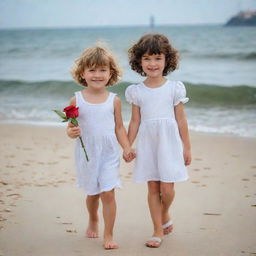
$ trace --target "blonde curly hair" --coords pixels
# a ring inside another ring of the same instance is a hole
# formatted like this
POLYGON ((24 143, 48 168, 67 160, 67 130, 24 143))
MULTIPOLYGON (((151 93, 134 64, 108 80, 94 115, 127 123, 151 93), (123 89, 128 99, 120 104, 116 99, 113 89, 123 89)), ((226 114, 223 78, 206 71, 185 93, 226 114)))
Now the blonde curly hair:
POLYGON ((86 68, 91 68, 109 66, 111 76, 106 86, 110 86, 115 84, 120 80, 121 76, 121 70, 117 64, 115 58, 111 52, 105 48, 104 48, 100 46, 94 46, 96 47, 91 47, 84 50, 79 58, 75 60, 75 63, 71 71, 71 74, 76 82, 81 85, 86 87, 88 86, 86 81, 82 76, 85 69, 86 68))

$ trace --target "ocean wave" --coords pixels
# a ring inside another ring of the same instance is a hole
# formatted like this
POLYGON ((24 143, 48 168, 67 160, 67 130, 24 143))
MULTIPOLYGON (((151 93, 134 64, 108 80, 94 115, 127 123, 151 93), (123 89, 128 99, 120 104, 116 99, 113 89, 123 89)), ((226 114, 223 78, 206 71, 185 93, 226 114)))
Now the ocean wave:
MULTIPOLYGON (((234 107, 247 106, 247 105, 255 107, 256 105, 256 87, 246 86, 248 85, 233 86, 229 87, 210 84, 197 84, 186 82, 184 82, 187 90, 187 94, 190 99, 188 106, 203 106, 201 105, 210 106, 219 106, 234 107)), ((27 98, 64 99, 69 99, 73 95, 75 91, 82 90, 82 87, 71 81, 49 81, 31 82, 15 80, 0 80, 0 99, 5 100, 11 97, 21 97, 23 96, 27 98)), ((132 83, 129 82, 122 82, 114 86, 108 87, 109 90, 118 94, 123 101, 125 101, 124 96, 125 89, 132 83)))

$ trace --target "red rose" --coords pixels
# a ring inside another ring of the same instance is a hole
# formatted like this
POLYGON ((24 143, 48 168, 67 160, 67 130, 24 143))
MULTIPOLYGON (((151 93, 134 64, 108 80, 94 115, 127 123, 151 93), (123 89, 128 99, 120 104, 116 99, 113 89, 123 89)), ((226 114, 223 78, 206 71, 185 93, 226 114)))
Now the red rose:
POLYGON ((69 106, 65 108, 64 108, 63 112, 65 112, 67 118, 75 118, 79 116, 78 108, 79 110, 79 108, 73 105, 71 105, 69 106))

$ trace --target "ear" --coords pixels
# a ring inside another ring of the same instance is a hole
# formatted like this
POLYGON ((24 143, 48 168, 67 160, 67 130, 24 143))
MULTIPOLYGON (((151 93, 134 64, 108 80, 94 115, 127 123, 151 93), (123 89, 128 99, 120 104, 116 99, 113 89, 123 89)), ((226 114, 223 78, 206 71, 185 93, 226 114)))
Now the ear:
POLYGON ((81 71, 80 76, 83 80, 84 78, 85 80, 84 76, 84 72, 82 72, 81 71))

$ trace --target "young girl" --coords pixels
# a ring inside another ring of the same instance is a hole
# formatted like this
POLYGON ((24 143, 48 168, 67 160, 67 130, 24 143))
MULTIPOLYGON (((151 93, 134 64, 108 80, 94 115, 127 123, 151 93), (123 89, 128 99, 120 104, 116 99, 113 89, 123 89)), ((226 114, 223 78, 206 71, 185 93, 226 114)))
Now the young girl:
POLYGON ((76 92, 74 97, 70 99, 70 104, 79 107, 79 115, 78 119, 79 127, 76 127, 69 123, 67 129, 68 136, 72 138, 82 137, 88 154, 89 161, 87 161, 79 140, 76 141, 75 159, 76 163, 78 187, 83 188, 87 195, 86 202, 89 215, 88 227, 85 235, 90 238, 96 238, 99 236, 98 225, 98 217, 99 197, 103 205, 103 215, 105 227, 104 232, 104 245, 105 249, 114 249, 118 248, 118 244, 113 240, 113 230, 116 213, 116 206, 114 188, 120 187, 119 166, 119 150, 118 141, 124 152, 124 157, 130 161, 134 155, 131 151, 126 131, 123 125, 121 114, 121 101, 115 94, 107 91, 105 87, 115 84, 118 80, 120 76, 120 71, 111 53, 104 48, 96 46, 85 50, 79 59, 77 59, 72 74, 75 80, 81 85, 85 87, 82 91, 76 92))
POLYGON ((147 182, 148 186, 148 202, 154 229, 153 236, 145 243, 149 247, 160 247, 163 235, 172 232, 173 227, 173 223, 168 211, 171 204, 174 198, 174 183, 180 181, 184 181, 188 179, 187 171, 185 166, 190 164, 191 159, 190 145, 187 122, 184 112, 183 103, 187 102, 185 87, 182 82, 171 81, 165 78, 166 75, 177 68, 178 60, 178 53, 170 44, 168 40, 164 35, 156 34, 149 34, 142 37, 134 46, 129 49, 129 57, 131 68, 146 78, 144 82, 132 85, 127 88, 125 93, 127 101, 132 104, 132 115, 129 127, 128 136, 131 146, 138 134, 136 153, 136 159, 134 177, 136 182, 147 182))

